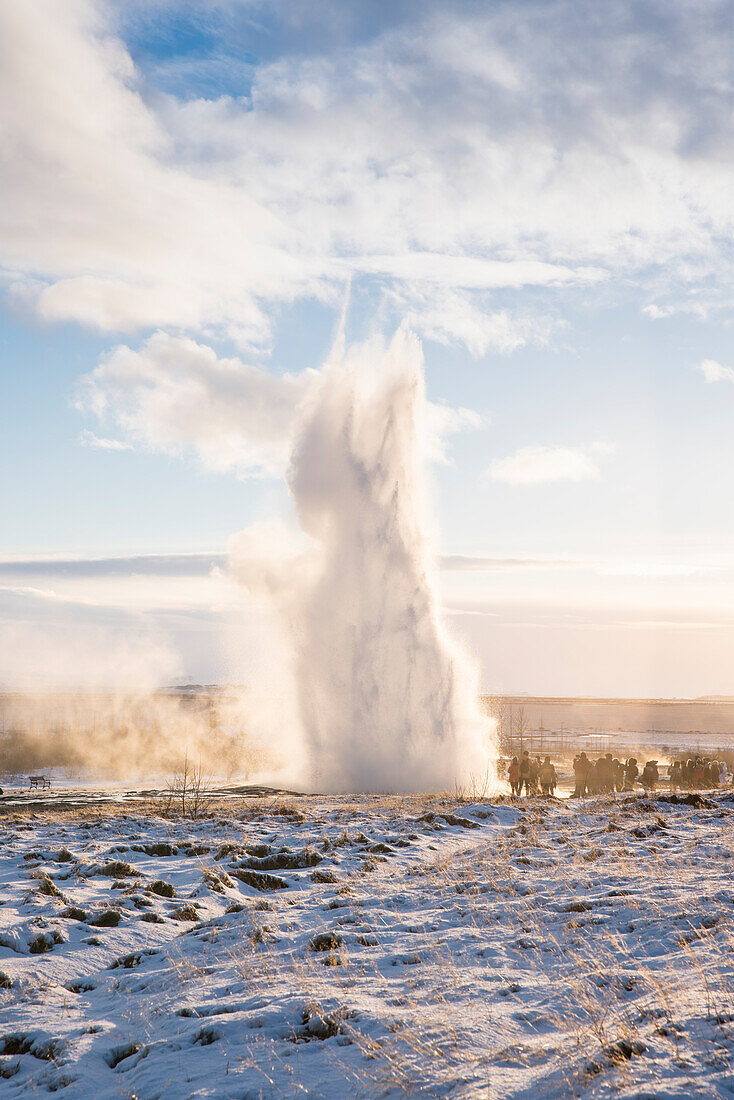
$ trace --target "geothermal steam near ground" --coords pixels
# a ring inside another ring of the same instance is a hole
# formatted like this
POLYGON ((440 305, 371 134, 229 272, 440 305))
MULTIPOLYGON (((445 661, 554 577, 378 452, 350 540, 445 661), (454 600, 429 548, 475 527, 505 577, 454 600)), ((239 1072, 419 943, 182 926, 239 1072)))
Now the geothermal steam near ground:
MULTIPOLYGON (((479 713, 477 680, 472 666, 442 627, 425 530, 424 467, 427 447, 426 410, 420 345, 414 336, 400 330, 387 349, 375 341, 332 357, 311 392, 291 458, 288 480, 300 526, 311 546, 300 554, 276 555, 272 545, 263 552, 261 533, 245 532, 232 542, 231 572, 251 593, 267 598, 276 614, 293 682, 291 721, 296 724, 304 779, 324 790, 433 790, 473 780, 496 785, 495 754, 490 722, 479 713)), ((275 723, 272 711, 264 717, 266 727, 275 723)))

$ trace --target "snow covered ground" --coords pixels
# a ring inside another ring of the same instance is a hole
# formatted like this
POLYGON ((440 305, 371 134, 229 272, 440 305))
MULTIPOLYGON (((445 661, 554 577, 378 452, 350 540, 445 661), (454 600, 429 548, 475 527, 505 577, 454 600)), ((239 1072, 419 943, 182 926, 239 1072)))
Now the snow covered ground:
POLYGON ((734 888, 732 882, 732 794, 681 799, 622 796, 575 802, 537 800, 460 805, 442 798, 240 796, 202 820, 165 819, 146 806, 3 807, 0 875, 0 1095, 9 1097, 63 1090, 65 1097, 189 1098, 438 1096, 463 1097, 734 1097, 734 888))

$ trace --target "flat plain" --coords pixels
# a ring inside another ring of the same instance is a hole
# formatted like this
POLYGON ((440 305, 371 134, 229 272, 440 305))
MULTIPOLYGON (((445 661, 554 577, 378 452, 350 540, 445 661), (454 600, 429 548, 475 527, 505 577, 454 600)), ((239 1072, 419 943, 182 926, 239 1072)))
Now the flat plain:
POLYGON ((0 1090, 9 1097, 61 1092, 65 1097, 125 1097, 146 1100, 277 1097, 731 1097, 734 1093, 734 890, 732 886, 732 794, 598 797, 581 803, 551 799, 461 801, 448 797, 309 797, 259 791, 211 806, 197 819, 184 818, 154 802, 62 805, 47 796, 8 799, 2 807, 0 938, 0 1090))

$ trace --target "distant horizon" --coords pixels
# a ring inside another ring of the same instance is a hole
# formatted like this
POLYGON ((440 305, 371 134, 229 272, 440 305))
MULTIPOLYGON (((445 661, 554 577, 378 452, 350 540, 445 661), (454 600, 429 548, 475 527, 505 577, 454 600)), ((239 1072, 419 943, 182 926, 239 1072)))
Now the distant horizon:
MULTIPOLYGON (((623 696, 601 695, 558 695, 518 692, 502 693, 482 690, 477 697, 481 700, 494 700, 507 702, 554 703, 558 704, 580 702, 584 703, 637 704, 649 705, 660 704, 734 704, 734 695, 678 696, 623 696)), ((205 694, 211 691, 224 692, 249 692, 257 689, 245 684, 188 682, 164 684, 152 689, 128 689, 120 690, 110 686, 85 687, 81 686, 18 688, 0 686, 0 697, 7 695, 98 695, 141 696, 177 692, 175 693, 205 694)))

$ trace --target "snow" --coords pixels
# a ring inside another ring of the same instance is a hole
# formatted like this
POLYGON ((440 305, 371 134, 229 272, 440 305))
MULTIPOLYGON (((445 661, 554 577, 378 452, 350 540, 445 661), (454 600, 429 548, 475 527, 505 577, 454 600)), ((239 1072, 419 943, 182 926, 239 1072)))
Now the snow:
POLYGON ((198 821, 163 817, 151 805, 3 806, 0 888, 0 1095, 8 1097, 62 1090, 65 1097, 191 1098, 434 1096, 469 1097, 734 1097, 732 794, 704 796, 610 796, 579 802, 538 799, 464 804, 438 797, 237 797, 198 821))

